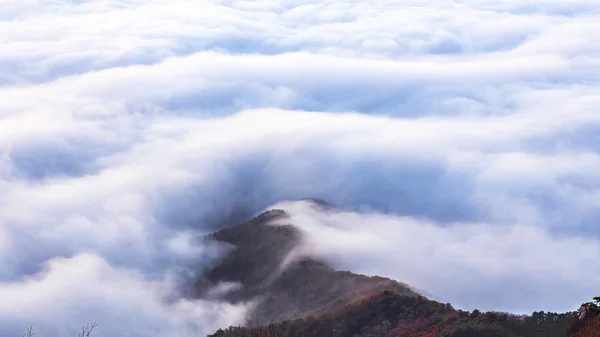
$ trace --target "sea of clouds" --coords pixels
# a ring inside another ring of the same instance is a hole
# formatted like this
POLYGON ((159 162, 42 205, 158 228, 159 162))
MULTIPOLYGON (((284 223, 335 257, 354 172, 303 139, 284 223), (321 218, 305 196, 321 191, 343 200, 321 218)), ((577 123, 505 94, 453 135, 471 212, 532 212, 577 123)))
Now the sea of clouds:
POLYGON ((232 305, 214 300, 181 299, 177 295, 178 284, 218 256, 219 248, 199 245, 193 238, 243 219, 282 200, 321 198, 344 210, 321 213, 303 203, 280 203, 307 232, 318 233, 314 248, 341 268, 393 277, 462 308, 519 312, 571 310, 597 294, 600 277, 600 155, 600 0, 543 0, 337 1, 65 0, 0 0, 0 336, 19 336, 32 323, 39 337, 74 337, 83 323, 96 320, 100 336, 198 336, 241 321, 249 304, 232 305))

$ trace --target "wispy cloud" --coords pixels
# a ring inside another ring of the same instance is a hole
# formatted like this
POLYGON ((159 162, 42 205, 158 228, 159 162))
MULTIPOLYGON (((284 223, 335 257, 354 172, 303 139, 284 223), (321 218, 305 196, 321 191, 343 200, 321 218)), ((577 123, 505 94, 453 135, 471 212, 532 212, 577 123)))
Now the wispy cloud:
POLYGON ((187 239, 239 220, 281 200, 317 197, 352 210, 327 216, 306 212, 297 225, 331 232, 330 223, 347 222, 345 229, 332 234, 349 240, 321 242, 324 255, 333 247, 350 258, 335 261, 346 268, 392 276, 461 306, 518 311, 571 309, 594 294, 600 273, 591 260, 598 257, 599 165, 600 48, 594 39, 600 32, 598 1, 454 1, 389 3, 384 1, 132 1, 0 0, 0 260, 0 293, 12 298, 0 305, 0 333, 14 334, 35 323, 53 336, 71 336, 84 320, 99 320, 102 335, 161 336, 209 332, 243 317, 245 306, 236 307, 213 301, 164 300, 172 297, 181 276, 190 274, 219 254, 217 248, 194 245, 187 239), (370 238, 380 244, 362 243, 356 238, 370 238))

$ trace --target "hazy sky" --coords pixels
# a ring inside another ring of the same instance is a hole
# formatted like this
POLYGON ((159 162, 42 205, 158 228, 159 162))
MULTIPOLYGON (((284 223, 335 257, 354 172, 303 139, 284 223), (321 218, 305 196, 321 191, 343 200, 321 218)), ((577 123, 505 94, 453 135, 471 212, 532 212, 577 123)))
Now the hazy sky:
POLYGON ((521 312, 571 310, 597 294, 600 277, 600 110, 600 0, 537 0, 339 1, 61 0, 0 0, 0 327, 0 335, 18 336, 32 323, 40 337, 72 337, 84 322, 98 320, 98 336, 197 336, 239 321, 247 308, 218 302, 172 299, 180 278, 216 256, 216 247, 199 246, 188 240, 284 200, 319 197, 345 210, 323 215, 302 203, 284 203, 300 227, 316 234, 315 251, 330 257, 340 268, 397 278, 460 308, 521 312))

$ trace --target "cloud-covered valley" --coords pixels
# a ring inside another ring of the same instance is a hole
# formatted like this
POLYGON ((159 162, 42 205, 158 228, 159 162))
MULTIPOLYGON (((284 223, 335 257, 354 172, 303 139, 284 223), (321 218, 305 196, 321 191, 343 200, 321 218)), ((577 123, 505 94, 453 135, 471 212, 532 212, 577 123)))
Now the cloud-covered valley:
POLYGON ((507 0, 422 2, 350 1, 136 1, 0 0, 0 299, 0 335, 19 335, 33 323, 39 336, 73 336, 84 322, 98 320, 98 333, 107 336, 192 336, 240 322, 249 303, 235 306, 214 300, 190 300, 177 297, 178 284, 218 257, 219 247, 201 245, 192 238, 244 219, 282 201, 318 197, 344 210, 325 214, 296 203, 283 203, 301 228, 316 235, 315 250, 331 259, 340 268, 392 277, 463 308, 521 312, 537 310, 565 311, 594 296, 599 279, 600 233, 597 223, 600 213, 600 46, 594 40, 600 34, 599 1, 538 1, 533 4, 507 0))

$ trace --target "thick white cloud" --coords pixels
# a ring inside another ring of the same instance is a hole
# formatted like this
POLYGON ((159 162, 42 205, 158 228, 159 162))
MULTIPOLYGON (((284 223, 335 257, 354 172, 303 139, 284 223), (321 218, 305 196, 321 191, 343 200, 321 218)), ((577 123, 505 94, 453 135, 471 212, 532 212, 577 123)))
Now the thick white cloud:
POLYGON ((46 262, 44 268, 40 273, 17 282, 9 282, 0 287, 0 292, 4 300, 0 308, 0 319, 5 333, 18 334, 17 327, 29 324, 33 321, 40 335, 76 335, 82 318, 92 321, 106 322, 97 328, 107 335, 146 336, 192 336, 200 331, 208 333, 217 329, 234 323, 243 322, 246 305, 231 305, 218 302, 199 300, 174 299, 172 280, 149 281, 137 272, 113 267, 96 255, 85 253, 68 258, 55 258, 46 262))
POLYGON ((522 309, 532 303, 549 311, 564 310, 563 304, 577 298, 585 299, 600 281, 600 269, 593 264, 600 252, 598 240, 584 237, 558 237, 542 228, 525 224, 510 226, 501 226, 482 223, 451 223, 443 226, 427 220, 408 217, 392 216, 369 212, 359 213, 331 209, 326 211, 307 202, 282 202, 271 207, 287 210, 292 219, 276 222, 283 224, 291 222, 297 224, 307 235, 307 251, 328 258, 339 267, 373 275, 383 275, 421 286, 441 301, 450 301, 458 308, 495 310, 499 307, 517 313, 528 313, 522 309))
POLYGON ((316 197, 355 211, 323 215, 307 210, 294 213, 299 225, 310 231, 326 231, 341 241, 318 241, 320 251, 345 268, 391 276, 460 306, 523 312, 534 310, 569 310, 593 296, 600 272, 592 262, 598 257, 600 186, 599 46, 594 39, 600 32, 596 1, 451 1, 390 3, 385 1, 133 1, 0 0, 0 296, 11 300, 0 306, 0 333, 16 334, 31 324, 39 326, 38 335, 69 336, 87 320, 99 321, 98 334, 111 336, 126 332, 136 336, 183 335, 208 332, 242 318, 246 305, 232 306, 214 301, 164 300, 175 295, 179 284, 219 255, 219 247, 199 245, 191 238, 237 221, 281 200, 316 197), (342 230, 329 227, 344 222, 342 230))

